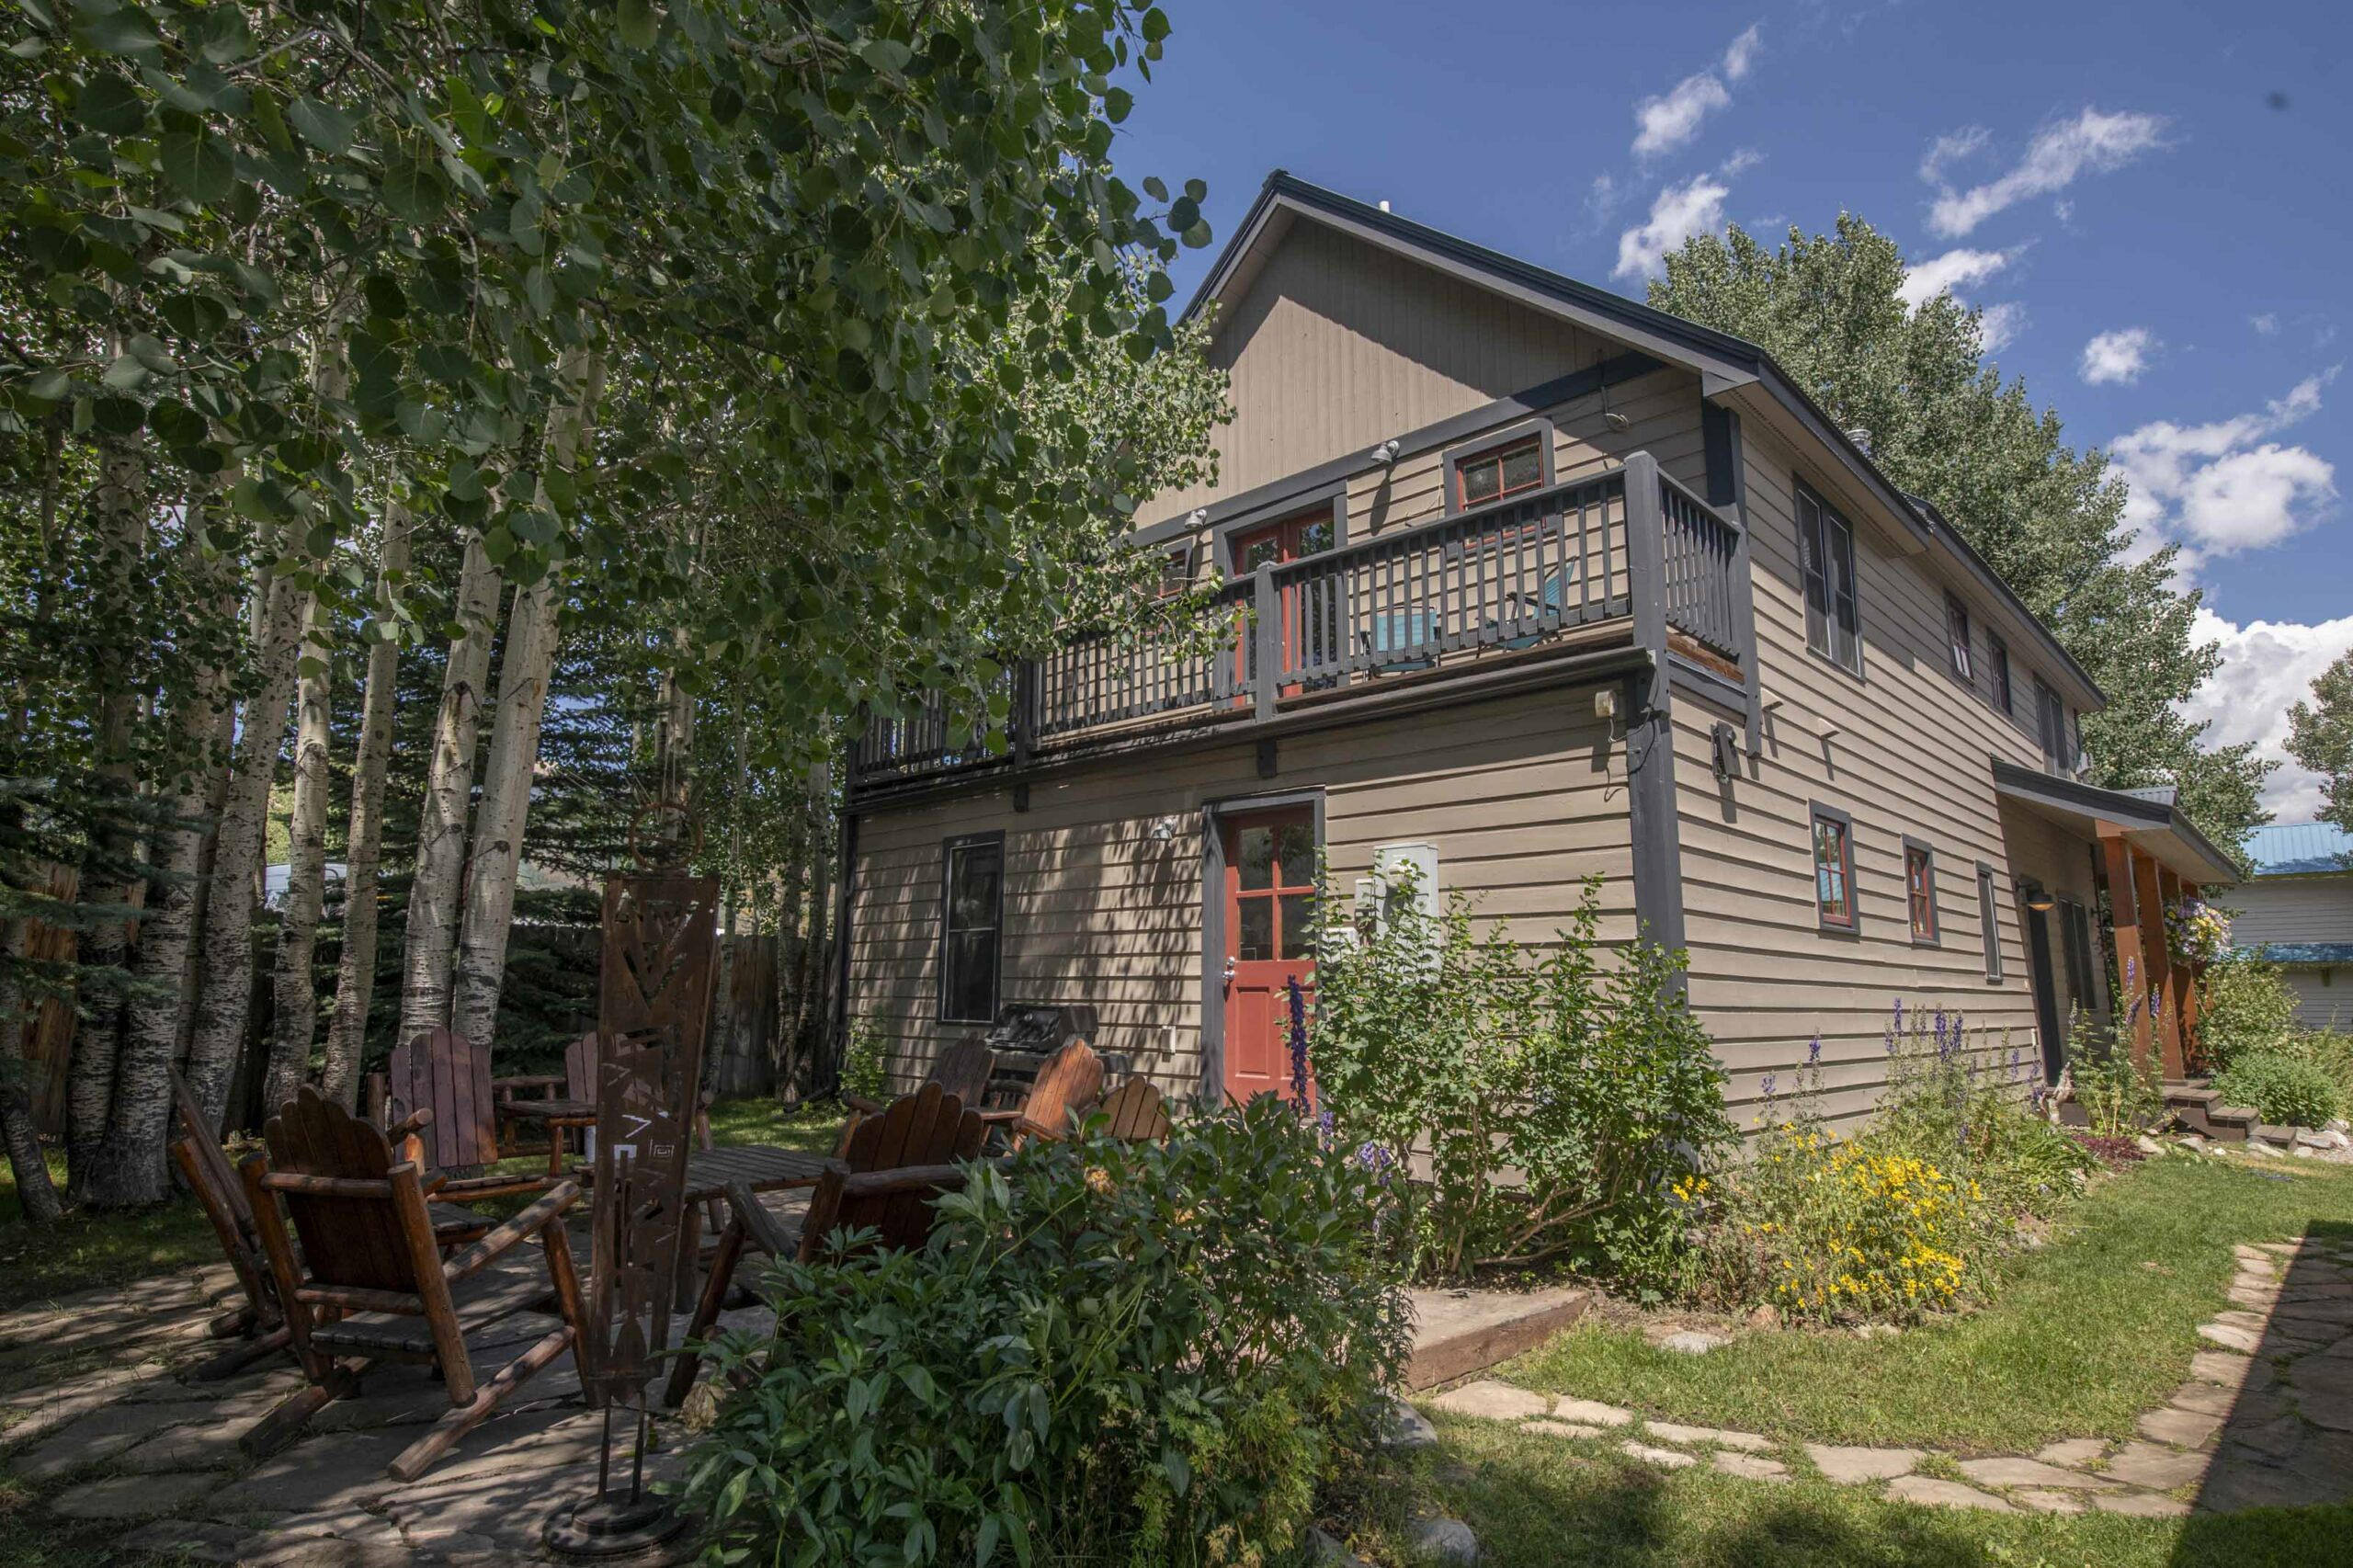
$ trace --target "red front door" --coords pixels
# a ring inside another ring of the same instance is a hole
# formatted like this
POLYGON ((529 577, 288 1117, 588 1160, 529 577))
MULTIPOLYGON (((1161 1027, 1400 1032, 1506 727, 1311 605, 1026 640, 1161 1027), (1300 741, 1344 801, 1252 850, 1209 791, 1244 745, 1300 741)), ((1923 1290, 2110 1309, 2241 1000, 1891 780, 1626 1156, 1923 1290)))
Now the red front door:
MULTIPOLYGON (((1329 510, 1319 510, 1237 534, 1231 543, 1235 579, 1251 575, 1263 564, 1281 564, 1331 549, 1336 541, 1329 510)), ((1253 608, 1246 607, 1237 613, 1236 682, 1247 682, 1256 672, 1257 650, 1256 638, 1251 635, 1253 608)), ((1278 647, 1287 649, 1297 648, 1297 586, 1289 585, 1281 590, 1278 647)), ((1294 695, 1301 689, 1297 683, 1284 687, 1282 695, 1294 695)), ((1246 699, 1237 698, 1236 706, 1244 705, 1246 699)))
POLYGON ((1296 978, 1304 992, 1312 993, 1314 971, 1312 939, 1316 848, 1313 808, 1302 806, 1229 815, 1222 820, 1224 858, 1224 1091, 1238 1101, 1268 1092, 1289 1099, 1293 1092, 1290 1051, 1290 982, 1296 978))

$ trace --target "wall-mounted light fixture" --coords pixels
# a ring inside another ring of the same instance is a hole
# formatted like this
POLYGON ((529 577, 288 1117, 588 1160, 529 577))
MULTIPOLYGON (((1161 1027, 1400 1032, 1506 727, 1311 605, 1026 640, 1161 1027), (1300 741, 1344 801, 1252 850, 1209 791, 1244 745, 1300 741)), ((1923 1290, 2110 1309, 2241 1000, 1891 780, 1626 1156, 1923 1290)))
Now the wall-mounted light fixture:
POLYGON ((2021 901, 2027 909, 2039 913, 2046 913, 2056 907, 2056 898, 2038 881, 2028 879, 2021 883, 2021 901))
POLYGON ((1156 820, 1149 830, 1149 836, 1154 843, 1165 845, 1173 841, 1176 828, 1176 820, 1173 815, 1156 820))
POLYGON ((1396 437, 1390 437, 1375 447, 1369 455, 1371 461, 1383 466, 1393 464, 1401 448, 1401 440, 1396 437))

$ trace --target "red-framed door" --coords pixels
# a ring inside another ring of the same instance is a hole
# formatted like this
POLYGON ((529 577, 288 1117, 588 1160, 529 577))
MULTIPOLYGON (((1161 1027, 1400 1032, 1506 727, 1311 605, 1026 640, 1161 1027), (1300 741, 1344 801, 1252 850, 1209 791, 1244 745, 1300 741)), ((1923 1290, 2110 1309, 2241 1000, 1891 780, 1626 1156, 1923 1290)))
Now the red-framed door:
MULTIPOLYGON (((1235 580, 1253 574, 1263 564, 1280 564, 1331 549, 1336 541, 1331 511, 1321 509, 1236 533, 1230 543, 1235 580)), ((1250 633, 1252 609, 1246 606, 1236 614, 1235 675, 1238 687, 1255 673, 1256 641, 1250 633)), ((1287 585, 1279 594, 1280 648, 1296 646, 1297 588, 1287 585)), ((1295 682, 1283 687, 1282 696, 1295 695, 1302 687, 1295 682)), ((1237 698, 1236 706, 1245 705, 1246 699, 1237 698)))
POLYGON ((1223 1051, 1225 1095, 1241 1102, 1267 1092, 1287 1099, 1294 1096, 1289 1046, 1289 985, 1293 979, 1312 993, 1315 969, 1312 948, 1313 889, 1317 846, 1312 804, 1226 814, 1220 819, 1224 858, 1223 1051))

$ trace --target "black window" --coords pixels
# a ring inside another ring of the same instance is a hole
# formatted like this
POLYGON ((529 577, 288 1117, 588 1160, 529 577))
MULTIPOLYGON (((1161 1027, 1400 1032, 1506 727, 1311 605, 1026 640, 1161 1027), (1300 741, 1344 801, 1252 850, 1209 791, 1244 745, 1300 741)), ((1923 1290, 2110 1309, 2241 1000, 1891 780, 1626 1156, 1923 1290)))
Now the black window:
POLYGON ((1844 812, 1818 804, 1813 808, 1811 836, 1819 923, 1824 929, 1851 933, 1858 928, 1851 836, 1851 818, 1844 812))
POLYGON ((2039 735, 2048 770, 2063 775, 2073 772, 2074 759, 2065 709, 2057 693, 2038 676, 2035 683, 2039 735))
POLYGON ((1928 846, 1908 839, 1904 843, 1905 889, 1911 936, 1915 943, 1934 944, 1939 940, 1938 913, 1937 906, 1933 854, 1928 846))
POLYGON ((1995 872, 1991 866, 1980 862, 1976 869, 1978 899, 1980 910, 1984 973, 1987 981, 1997 983, 2004 979, 2004 971, 1997 908, 1995 872))
POLYGON ((2009 653, 2006 644, 2000 638, 1989 636, 1989 660, 1991 667, 1992 700, 1998 710, 2006 714, 2014 712, 2013 694, 2009 653))
POLYGON ((942 929, 938 1017, 945 1022, 993 1023, 998 1007, 1001 967, 1004 840, 1001 833, 949 840, 944 847, 942 929))
POLYGON ((1970 617, 1965 604, 1957 597, 1949 592, 1946 596, 1949 672, 1957 679, 1966 684, 1972 680, 1972 635, 1970 617))
POLYGON ((2092 991, 2093 960, 2091 951, 2091 928, 2088 910, 2083 903, 2071 899, 2060 900, 2063 945, 2071 1004, 2089 1015, 2096 1007, 2092 991))
POLYGON ((1844 667, 1859 674, 1861 663, 1853 535, 1848 523, 1802 484, 1797 489, 1798 529, 1806 597, 1809 647, 1844 667))

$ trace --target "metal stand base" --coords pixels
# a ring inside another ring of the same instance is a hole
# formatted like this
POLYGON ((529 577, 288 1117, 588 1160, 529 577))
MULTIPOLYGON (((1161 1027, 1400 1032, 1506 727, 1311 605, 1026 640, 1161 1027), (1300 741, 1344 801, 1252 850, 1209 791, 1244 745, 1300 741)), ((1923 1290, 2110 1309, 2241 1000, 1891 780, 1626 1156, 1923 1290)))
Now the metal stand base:
POLYGON ((649 1551, 676 1538, 687 1526, 689 1519, 657 1498, 643 1495, 633 1501, 623 1495, 590 1498, 574 1506, 570 1515, 551 1521, 544 1537, 550 1549, 564 1558, 595 1561, 626 1557, 649 1551))

